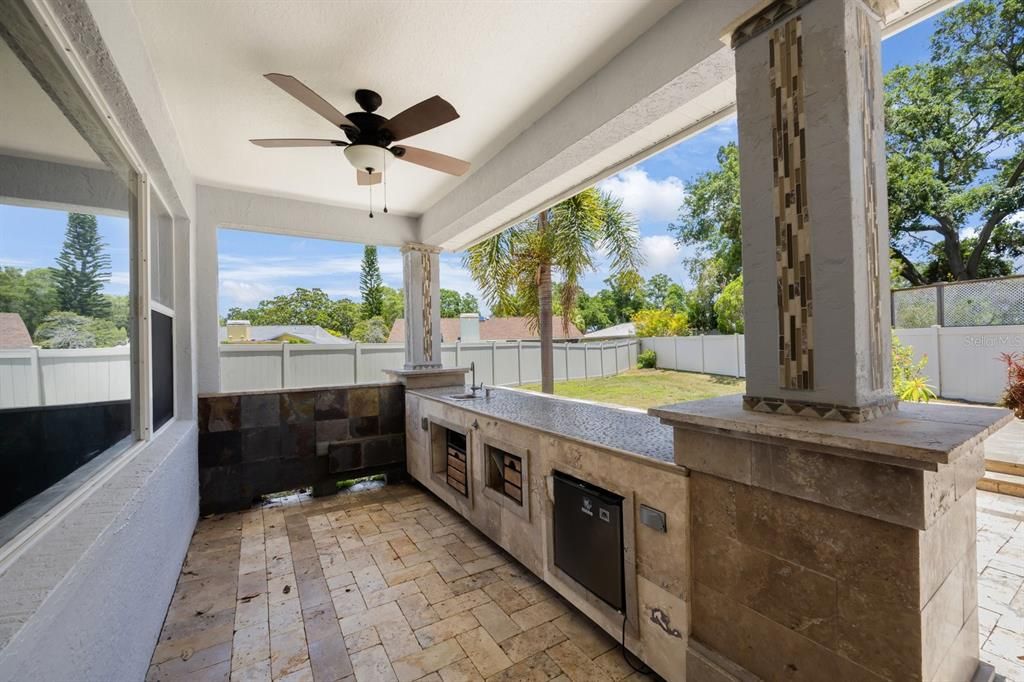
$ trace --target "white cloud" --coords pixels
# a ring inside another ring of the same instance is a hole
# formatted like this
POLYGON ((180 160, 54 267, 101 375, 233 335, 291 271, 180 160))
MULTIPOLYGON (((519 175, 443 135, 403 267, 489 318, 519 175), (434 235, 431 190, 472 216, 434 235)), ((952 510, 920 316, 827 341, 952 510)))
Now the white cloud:
POLYGON ((271 297, 279 292, 273 287, 264 284, 228 279, 221 279, 220 288, 223 299, 222 307, 249 307, 257 305, 261 301, 271 297))
POLYGON ((646 262, 645 271, 654 274, 678 267, 680 267, 682 256, 681 251, 671 236, 662 234, 643 237, 640 244, 642 253, 646 262))
POLYGON ((644 169, 634 166, 600 182, 597 187, 622 200, 624 208, 630 212, 641 222, 669 222, 676 217, 685 195, 685 188, 682 181, 678 177, 670 176, 660 180, 652 179, 644 169))

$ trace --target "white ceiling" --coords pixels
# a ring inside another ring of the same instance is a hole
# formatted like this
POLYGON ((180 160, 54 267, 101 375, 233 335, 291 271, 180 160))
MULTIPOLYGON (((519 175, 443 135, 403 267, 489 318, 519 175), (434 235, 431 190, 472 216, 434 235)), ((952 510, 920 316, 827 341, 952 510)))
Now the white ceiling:
MULTIPOLYGON (((141 32, 192 173, 200 183, 364 208, 369 190, 355 185, 354 172, 337 148, 261 149, 246 141, 255 137, 335 137, 339 131, 262 77, 267 71, 295 75, 346 114, 357 109, 351 94, 360 86, 378 91, 385 101, 378 113, 388 117, 434 94, 442 95, 458 109, 461 119, 409 139, 409 144, 466 159, 477 168, 674 7, 677 0, 580 1, 576 0, 510 1, 435 0, 420 2, 183 2, 176 0, 133 0, 141 32)), ((403 162, 389 167, 388 198, 391 211, 419 216, 462 180, 403 162)))
POLYGON ((102 168, 103 164, 92 149, 31 75, 5 42, 0 39, 0 81, 3 85, 3 94, 0 98, 0 154, 102 168))

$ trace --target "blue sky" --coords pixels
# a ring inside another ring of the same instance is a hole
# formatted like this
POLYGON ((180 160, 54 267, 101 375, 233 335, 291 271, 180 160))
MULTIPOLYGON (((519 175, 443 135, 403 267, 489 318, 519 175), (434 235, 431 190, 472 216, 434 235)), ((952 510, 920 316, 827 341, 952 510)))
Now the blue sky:
MULTIPOLYGON (((223 229, 217 234, 220 275, 219 311, 223 314, 232 306, 251 307, 262 299, 289 292, 298 287, 319 287, 333 297, 357 298, 361 245, 223 229)), ((619 196, 637 218, 646 262, 644 277, 661 272, 687 286, 688 282, 682 261, 686 254, 676 248, 666 228, 674 221, 685 194, 686 183, 698 175, 715 168, 717 148, 736 139, 736 119, 726 120, 599 183, 600 187, 619 196)), ((62 243, 67 214, 57 211, 0 205, 0 266, 37 267, 52 265, 62 243)), ((883 69, 927 60, 935 21, 933 17, 883 42, 883 69)), ((111 293, 126 294, 128 277, 127 221, 121 218, 101 216, 99 220, 101 235, 110 248, 113 275, 105 290, 111 293)), ((477 293, 476 287, 461 266, 459 254, 443 254, 441 272, 441 287, 477 293)), ((380 248, 379 255, 383 278, 388 286, 401 287, 401 259, 397 248, 380 248)), ((600 264, 597 272, 589 273, 583 280, 584 288, 593 293, 602 287, 608 269, 600 264)))

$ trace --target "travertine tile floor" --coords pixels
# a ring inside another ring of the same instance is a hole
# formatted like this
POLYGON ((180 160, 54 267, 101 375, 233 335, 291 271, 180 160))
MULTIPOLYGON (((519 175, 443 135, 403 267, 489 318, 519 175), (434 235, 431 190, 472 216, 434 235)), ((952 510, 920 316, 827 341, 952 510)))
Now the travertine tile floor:
POLYGON ((978 563, 978 594, 980 641, 982 645, 981 658, 993 665, 998 673, 1015 682, 1024 682, 1024 499, 993 493, 978 491, 977 543, 978 563))
POLYGON ((420 487, 404 483, 317 499, 297 494, 245 512, 203 519, 196 529, 149 671, 148 680, 400 681, 545 680, 644 680, 622 658, 618 645, 507 555, 420 487))
MULTIPOLYGON (((408 484, 373 487, 321 499, 296 494, 245 512, 204 519, 198 525, 152 661, 148 680, 400 681, 539 680, 644 680, 623 661, 617 644, 429 493, 408 484)), ((1024 680, 1024 500, 978 491, 979 616, 983 657, 1009 680, 1024 680)))

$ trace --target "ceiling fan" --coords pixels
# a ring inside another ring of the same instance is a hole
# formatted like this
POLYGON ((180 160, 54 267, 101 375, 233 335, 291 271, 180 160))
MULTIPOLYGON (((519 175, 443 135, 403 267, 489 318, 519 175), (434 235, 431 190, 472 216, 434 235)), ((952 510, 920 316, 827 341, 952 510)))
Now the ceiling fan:
POLYGON ((293 76, 274 73, 264 75, 270 81, 342 130, 349 141, 330 139, 290 139, 278 138, 249 140, 255 145, 270 148, 334 146, 344 148, 344 154, 355 169, 358 185, 375 185, 381 182, 388 152, 398 159, 457 176, 463 175, 470 167, 469 162, 439 153, 405 145, 392 146, 394 143, 458 119, 459 115, 451 104, 439 96, 430 97, 389 119, 375 113, 383 101, 378 93, 365 89, 355 90, 355 100, 362 110, 344 115, 315 92, 293 76))

